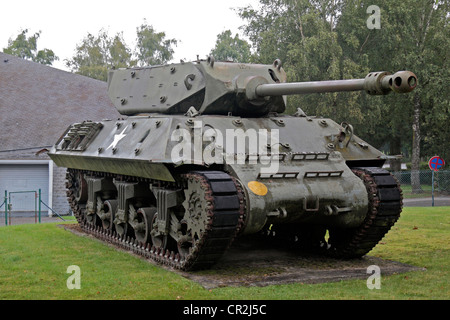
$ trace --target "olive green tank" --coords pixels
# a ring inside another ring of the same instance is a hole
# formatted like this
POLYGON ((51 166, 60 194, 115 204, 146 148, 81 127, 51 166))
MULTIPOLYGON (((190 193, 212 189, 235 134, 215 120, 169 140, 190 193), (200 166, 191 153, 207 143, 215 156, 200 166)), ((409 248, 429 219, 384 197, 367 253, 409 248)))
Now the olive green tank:
POLYGON ((116 108, 125 117, 115 120, 89 120, 71 125, 48 154, 58 166, 67 167, 67 196, 79 223, 85 231, 159 262, 183 270, 208 268, 219 260, 233 241, 239 241, 239 236, 268 234, 282 246, 294 246, 302 250, 313 250, 336 257, 359 257, 369 252, 396 222, 402 209, 402 192, 396 179, 382 168, 387 156, 356 136, 350 123, 339 124, 330 119, 307 116, 299 107, 294 115, 283 114, 286 108, 286 95, 362 90, 371 95, 410 92, 417 84, 417 77, 409 71, 401 71, 392 75, 387 72, 372 72, 362 79, 293 83, 286 83, 286 75, 278 59, 271 65, 217 62, 211 57, 206 60, 150 67, 114 70, 109 73, 108 93, 116 108))

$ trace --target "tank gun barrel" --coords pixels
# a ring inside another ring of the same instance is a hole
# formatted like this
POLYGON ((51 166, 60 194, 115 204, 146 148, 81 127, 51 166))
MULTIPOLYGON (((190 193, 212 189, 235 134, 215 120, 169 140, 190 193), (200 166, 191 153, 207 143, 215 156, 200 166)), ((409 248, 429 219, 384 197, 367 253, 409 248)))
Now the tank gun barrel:
POLYGON ((318 93, 342 91, 355 91, 362 90, 364 85, 364 79, 355 79, 351 80, 342 80, 326 81, 304 82, 283 83, 277 84, 261 84, 256 89, 256 94, 261 97, 265 96, 282 95, 290 95, 301 94, 318 93))
POLYGON ((372 95, 385 95, 393 91, 397 93, 404 93, 412 91, 417 86, 417 77, 411 71, 400 71, 392 75, 387 72, 374 72, 370 73, 363 79, 339 80, 326 81, 304 82, 265 84, 260 84, 254 87, 255 93, 257 97, 284 95, 303 94, 330 92, 353 91, 359 91, 363 90, 372 95))

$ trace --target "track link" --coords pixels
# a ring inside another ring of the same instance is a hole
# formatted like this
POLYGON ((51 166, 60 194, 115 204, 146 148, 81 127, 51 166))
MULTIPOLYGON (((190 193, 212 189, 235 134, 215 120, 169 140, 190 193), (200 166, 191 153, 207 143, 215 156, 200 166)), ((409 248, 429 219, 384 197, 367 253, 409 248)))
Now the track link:
POLYGON ((346 230, 335 231, 335 236, 331 231, 329 242, 332 245, 329 251, 332 256, 343 258, 351 258, 360 257, 372 250, 396 222, 400 216, 403 204, 402 192, 398 180, 386 170, 376 167, 366 167, 362 168, 353 168, 352 170, 356 175, 362 179, 367 190, 369 201, 369 207, 366 218, 359 227, 350 231, 346 230))
MULTIPOLYGON (((81 202, 85 201, 86 186, 83 182, 81 177, 85 174, 103 176, 114 176, 114 175, 96 172, 95 173, 72 169, 68 169, 67 178, 67 193, 69 202, 79 224, 83 231, 116 246, 133 252, 158 263, 182 270, 191 270, 207 268, 216 263, 231 244, 242 226, 245 208, 243 192, 238 182, 226 173, 219 171, 195 171, 181 175, 181 180, 175 185, 167 185, 166 187, 178 187, 182 184, 186 189, 185 193, 188 197, 193 193, 188 187, 192 182, 199 186, 198 193, 203 196, 199 199, 202 213, 199 217, 194 213, 188 213, 183 216, 189 220, 190 215, 194 219, 206 216, 205 221, 201 221, 196 233, 185 230, 186 234, 184 238, 191 237, 191 246, 181 253, 176 249, 163 249, 156 247, 149 242, 145 243, 138 242, 134 237, 118 235, 115 231, 107 230, 100 226, 94 226, 86 221, 84 211, 86 206, 81 202)), ((121 176, 121 179, 145 181, 151 184, 160 184, 159 181, 154 181, 133 177, 121 176)), ((189 198, 185 205, 189 210, 189 198)))

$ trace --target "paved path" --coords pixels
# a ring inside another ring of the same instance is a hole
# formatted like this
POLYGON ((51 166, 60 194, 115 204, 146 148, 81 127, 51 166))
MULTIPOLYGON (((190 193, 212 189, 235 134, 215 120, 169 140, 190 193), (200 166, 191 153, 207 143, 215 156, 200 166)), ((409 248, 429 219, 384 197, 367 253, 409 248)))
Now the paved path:
MULTIPOLYGON (((426 198, 419 198, 403 199, 404 207, 428 207, 432 206, 432 200, 431 196, 426 198)), ((439 196, 434 198, 434 206, 450 206, 450 196, 439 196)))
MULTIPOLYGON (((18 217, 13 215, 10 220, 10 222, 8 217, 8 226, 11 222, 11 225, 28 224, 32 224, 36 223, 36 220, 34 216, 25 217, 21 216, 18 217)), ((58 222, 62 222, 64 221, 57 217, 53 217, 43 216, 41 218, 41 223, 58 222)), ((5 226, 5 221, 4 214, 0 215, 0 227, 5 226)))

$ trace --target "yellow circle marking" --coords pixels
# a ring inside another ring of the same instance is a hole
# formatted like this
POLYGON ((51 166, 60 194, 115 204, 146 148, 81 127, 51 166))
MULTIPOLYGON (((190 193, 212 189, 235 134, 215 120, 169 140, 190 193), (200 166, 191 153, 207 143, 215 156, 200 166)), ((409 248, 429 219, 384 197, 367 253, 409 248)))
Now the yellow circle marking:
POLYGON ((268 189, 263 183, 256 181, 252 181, 248 182, 248 184, 249 189, 255 194, 261 196, 267 195, 268 189))

